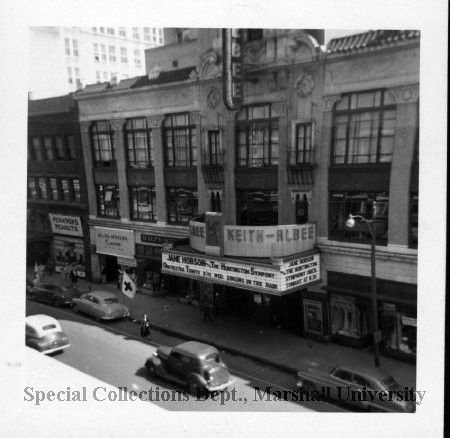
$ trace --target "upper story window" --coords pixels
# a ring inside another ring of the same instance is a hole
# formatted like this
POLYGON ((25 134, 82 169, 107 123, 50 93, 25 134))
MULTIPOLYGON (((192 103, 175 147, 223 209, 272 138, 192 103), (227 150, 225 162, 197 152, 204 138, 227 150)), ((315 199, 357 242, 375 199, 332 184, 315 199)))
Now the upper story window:
POLYGON ((166 165, 171 167, 188 166, 196 166, 197 162, 196 129, 195 125, 190 124, 189 115, 190 114, 185 113, 181 114, 169 115, 165 117, 164 126, 164 139, 166 158, 166 165))
POLYGON ((52 161, 53 159, 53 151, 52 138, 50 137, 44 137, 43 140, 44 149, 45 155, 45 159, 49 161, 52 161))
POLYGON ((196 189, 182 188, 168 188, 168 203, 169 223, 180 223, 178 224, 188 225, 190 219, 198 214, 198 193, 196 189))
POLYGON ((278 165, 279 141, 278 136, 279 132, 278 127, 278 119, 272 116, 271 104, 243 107, 237 116, 237 164, 241 167, 261 167, 278 165))
POLYGON ((108 27, 107 30, 107 34, 112 35, 116 34, 115 33, 114 28, 108 27))
POLYGON ((66 136, 67 148, 68 155, 67 156, 68 160, 75 160, 76 158, 74 141, 74 137, 70 135, 68 136, 66 136))
POLYGON ((37 189, 36 182, 35 178, 30 178, 32 177, 28 178, 28 197, 32 199, 36 199, 38 198, 38 194, 37 189))
POLYGON ((124 27, 119 27, 119 36, 124 37, 126 37, 126 28, 124 27))
POLYGON ((51 196, 51 199, 56 201, 60 199, 58 184, 58 182, 56 178, 50 178, 49 180, 49 184, 51 196))
POLYGON ((42 177, 41 176, 38 180, 40 196, 38 196, 42 199, 48 199, 48 193, 47 182, 46 178, 42 177))
POLYGON ((290 166, 293 166, 307 164, 311 164, 313 161, 313 127, 311 122, 306 123, 299 123, 295 125, 295 130, 293 140, 290 145, 289 152, 288 162, 290 166))
POLYGON ((206 150, 203 157, 203 164, 207 166, 223 166, 223 156, 221 140, 221 130, 207 130, 207 139, 206 150))
POLYGON ((120 217, 120 205, 119 190, 118 186, 114 185, 105 185, 101 184, 96 186, 97 204, 98 212, 98 216, 111 217, 117 218, 120 217))
POLYGON ((31 140, 31 144, 32 150, 31 157, 36 161, 43 161, 43 156, 39 137, 33 137, 31 140))
POLYGON ((276 191, 264 190, 237 190, 237 221, 238 225, 253 225, 257 226, 274 225, 278 225, 278 194, 276 191))
POLYGON ((113 133, 109 122, 105 121, 102 121, 96 122, 91 126, 91 139, 94 158, 94 166, 102 166, 109 167, 116 166, 115 149, 113 138, 113 133))
POLYGON ((66 38, 64 39, 65 45, 65 54, 68 56, 73 56, 77 57, 79 56, 78 47, 78 41, 74 39, 72 40, 68 39, 70 38, 66 38))
POLYGON ((109 46, 109 58, 110 62, 116 62, 115 46, 109 46))
POLYGON ((148 27, 144 27, 144 40, 146 41, 150 41, 151 39, 150 32, 150 28, 148 27))
POLYGON ((63 137, 59 136, 55 136, 55 145, 56 159, 59 160, 64 160, 65 156, 64 152, 64 148, 63 137))
POLYGON ((125 126, 125 134, 128 160, 128 164, 130 167, 141 168, 147 168, 153 166, 153 149, 152 130, 148 128, 147 119, 142 118, 133 119, 127 120, 125 126))
POLYGON ((105 28, 103 27, 98 28, 100 29, 100 33, 105 33, 105 28))
POLYGON ((99 51, 99 47, 98 43, 94 43, 93 45, 94 59, 97 62, 99 62, 100 58, 99 51))
POLYGON ((410 201, 410 218, 409 222, 410 234, 410 248, 417 248, 418 244, 418 211, 419 207, 418 196, 417 194, 412 194, 410 201))
POLYGON ((375 91, 355 93, 344 95, 340 101, 335 104, 334 112, 333 147, 333 153, 332 160, 334 164, 390 163, 392 160, 396 118, 396 108, 389 94, 381 89, 375 91))
POLYGON ((141 66, 140 52, 139 49, 135 49, 134 52, 134 56, 135 66, 140 68, 141 66))
POLYGON ((72 51, 73 56, 77 57, 79 56, 78 45, 78 41, 76 40, 72 40, 72 44, 73 52, 72 51))
POLYGON ((106 62, 107 58, 106 57, 106 46, 103 44, 101 44, 101 58, 102 62, 106 62))
MULTIPOLYGON (((373 220, 373 201, 376 201, 376 238, 377 244, 386 245, 388 237, 388 217, 389 193, 363 192, 336 192, 330 193, 329 204, 330 238, 340 240, 363 242, 371 242, 371 229, 368 224, 362 221, 356 221, 353 228, 346 227, 346 224, 349 214, 361 216, 368 220, 373 220)), ((374 223, 370 223, 371 228, 374 223)))
POLYGON ((127 63, 127 49, 122 47, 120 49, 121 58, 121 62, 123 63, 127 63))
POLYGON ((139 186, 130 186, 130 200, 131 218, 137 220, 152 221, 156 220, 155 206, 156 208, 156 194, 153 187, 149 187, 139 186))
POLYGON ((139 38, 139 31, 137 27, 133 27, 132 30, 133 34, 133 38, 138 40, 139 38))
POLYGON ((78 179, 74 179, 72 180, 73 190, 73 195, 74 201, 79 202, 81 202, 81 193, 80 180, 78 179))

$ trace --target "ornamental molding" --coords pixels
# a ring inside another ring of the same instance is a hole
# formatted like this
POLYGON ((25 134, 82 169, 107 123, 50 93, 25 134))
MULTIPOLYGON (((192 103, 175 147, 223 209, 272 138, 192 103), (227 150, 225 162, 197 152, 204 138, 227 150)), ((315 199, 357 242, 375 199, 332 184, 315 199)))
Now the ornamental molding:
POLYGON ((207 106, 212 109, 216 108, 219 103, 221 99, 221 95, 217 88, 215 87, 211 87, 208 92, 206 100, 207 106))
POLYGON ((274 113, 280 117, 285 117, 287 114, 287 104, 284 102, 276 102, 272 104, 272 109, 274 113))
POLYGON ((220 200, 223 200, 223 189, 211 188, 209 188, 207 189, 208 199, 212 199, 212 198, 213 193, 215 197, 219 196, 220 200))
POLYGON ((221 67, 221 57, 218 53, 213 50, 211 50, 202 55, 202 56, 198 70, 199 72, 199 77, 203 79, 208 78, 219 76, 222 72, 221 67))
POLYGON ((290 195, 291 202, 294 203, 296 202, 297 197, 297 195, 302 202, 305 196, 309 205, 310 204, 313 202, 312 191, 311 191, 291 190, 290 195))
POLYGON ((338 95, 334 95, 324 96, 322 102, 322 109, 325 113, 325 111, 330 111, 333 109, 334 103, 341 99, 341 95, 339 93, 338 95))
POLYGON ((234 122, 236 119, 236 115, 238 111, 229 110, 227 113, 227 118, 228 122, 234 122))
POLYGON ((92 122, 81 122, 80 125, 80 130, 82 134, 89 134, 91 123, 92 122))
POLYGON ((245 51, 250 63, 256 63, 261 60, 266 50, 266 41, 263 39, 259 40, 253 41, 250 42, 248 40, 245 44, 245 51))
POLYGON ((123 119, 115 119, 110 121, 110 124, 113 131, 122 131, 123 126, 125 122, 123 119))
POLYGON ((406 103, 417 102, 419 95, 419 87, 418 83, 413 85, 401 86, 388 89, 387 91, 394 100, 396 104, 406 103))
POLYGON ((195 111, 197 112, 191 112, 190 115, 190 120, 196 124, 200 124, 200 120, 206 116, 202 115, 200 111, 195 111))
POLYGON ((150 126, 153 128, 157 128, 161 127, 164 117, 162 116, 151 116, 153 117, 148 117, 148 121, 150 126))
POLYGON ((295 88, 298 96, 301 97, 305 97, 311 94, 315 84, 314 83, 312 76, 306 73, 301 73, 297 79, 295 84, 295 88))

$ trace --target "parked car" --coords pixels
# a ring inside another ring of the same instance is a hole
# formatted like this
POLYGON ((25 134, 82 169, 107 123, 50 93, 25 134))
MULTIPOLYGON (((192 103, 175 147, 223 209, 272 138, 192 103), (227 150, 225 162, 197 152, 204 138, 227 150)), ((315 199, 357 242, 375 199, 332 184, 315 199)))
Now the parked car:
POLYGON ((26 325, 25 330, 26 335, 25 344, 30 347, 46 354, 54 353, 62 350, 70 346, 68 336, 63 332, 59 323, 55 318, 44 314, 39 314, 26 317, 25 322, 26 325))
POLYGON ((50 283, 40 283, 30 288, 27 295, 29 299, 45 303, 51 304, 57 307, 64 305, 72 305, 73 298, 79 297, 82 293, 78 290, 73 288, 69 288, 64 286, 55 285, 50 283))
POLYGON ((338 366, 327 372, 315 367, 311 367, 306 371, 299 371, 297 385, 299 389, 311 394, 314 391, 322 391, 322 388, 329 388, 329 395, 331 399, 345 403, 357 408, 370 411, 387 412, 415 412, 415 403, 412 401, 398 400, 397 394, 402 392, 404 397, 404 387, 401 387, 391 375, 384 373, 377 369, 361 367, 354 367, 338 366), (380 391, 385 392, 392 391, 396 391, 391 400, 385 400, 378 397, 380 391), (369 393, 374 394, 373 401, 369 393))
POLYGON ((94 317, 98 320, 108 320, 126 318, 129 316, 129 309, 125 305, 121 304, 115 294, 103 291, 94 291, 83 294, 79 297, 73 299, 73 310, 76 312, 80 312, 88 314, 94 317))
POLYGON ((226 365, 223 363, 218 350, 212 346, 194 341, 189 341, 174 347, 160 346, 151 358, 147 359, 145 366, 150 376, 158 376, 168 378, 188 387, 191 394, 197 395, 203 391, 213 392, 216 391, 222 391, 232 384, 233 380, 226 365))

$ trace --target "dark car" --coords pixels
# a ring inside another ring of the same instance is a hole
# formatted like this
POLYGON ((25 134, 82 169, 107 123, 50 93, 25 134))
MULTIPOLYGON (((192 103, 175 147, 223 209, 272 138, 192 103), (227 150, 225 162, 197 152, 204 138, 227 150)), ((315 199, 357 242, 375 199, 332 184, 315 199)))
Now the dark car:
POLYGON ((27 278, 26 279, 26 294, 28 295, 30 291, 34 285, 32 281, 27 278))
POLYGON ((59 323, 56 319, 50 316, 41 314, 26 317, 26 325, 25 329, 26 337, 25 341, 26 345, 43 353, 46 354, 54 353, 62 350, 70 346, 67 335, 63 332, 59 323))
POLYGON ((404 392, 405 387, 401 387, 391 375, 383 373, 378 369, 373 369, 369 367, 354 367, 338 366, 327 372, 316 367, 311 367, 304 371, 298 371, 298 377, 297 386, 300 390, 310 394, 314 391, 319 391, 329 390, 328 394, 333 400, 347 404, 359 409, 378 412, 406 412, 410 413, 415 411, 415 404, 412 400, 407 400, 407 396, 404 392), (392 394, 391 400, 378 397, 383 393, 389 394, 390 390, 392 394))
POLYGON ((158 376, 165 377, 187 386, 191 394, 197 395, 201 392, 206 391, 210 392, 221 391, 225 389, 232 384, 233 380, 226 365, 222 361, 218 350, 214 347, 206 344, 193 341, 189 341, 173 347, 160 346, 152 357, 148 358, 145 364, 147 370, 150 376, 158 376))
POLYGON ((80 296, 81 292, 73 288, 69 288, 48 283, 40 283, 30 289, 27 294, 28 298, 39 302, 51 304, 57 307, 64 305, 72 305, 72 299, 80 296))

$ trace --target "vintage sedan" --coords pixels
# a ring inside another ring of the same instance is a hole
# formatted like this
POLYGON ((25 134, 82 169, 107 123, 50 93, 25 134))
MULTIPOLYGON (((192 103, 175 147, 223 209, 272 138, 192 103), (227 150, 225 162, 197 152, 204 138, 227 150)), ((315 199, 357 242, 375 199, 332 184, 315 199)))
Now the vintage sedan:
POLYGON ((45 354, 49 354, 61 351, 70 346, 68 336, 63 332, 59 323, 55 318, 44 314, 38 314, 26 317, 25 322, 26 325, 25 330, 26 335, 25 344, 30 347, 39 351, 45 354))
POLYGON ((150 376, 158 376, 167 378, 183 385, 187 385, 191 394, 196 395, 206 391, 209 392, 222 391, 232 384, 233 380, 230 375, 228 368, 222 360, 218 351, 215 347, 202 343, 194 341, 189 341, 173 347, 160 346, 151 358, 147 359, 145 366, 150 376))
POLYGON ((57 307, 65 305, 66 306, 72 305, 72 299, 81 296, 81 292, 76 289, 57 285, 49 283, 40 283, 30 288, 27 292, 27 297, 32 300, 53 305, 57 307))
POLYGON ((74 298, 73 303, 73 310, 76 312, 81 312, 92 316, 99 320, 110 320, 123 318, 124 319, 129 316, 129 309, 125 305, 121 304, 114 293, 103 291, 93 291, 88 293, 83 294, 78 298, 74 298))
POLYGON ((333 400, 346 404, 358 409, 376 412, 405 412, 409 413, 415 411, 415 403, 408 396, 405 391, 405 387, 401 387, 391 375, 385 374, 378 369, 367 367, 357 367, 337 366, 329 372, 315 367, 310 367, 305 371, 299 371, 297 385, 299 390, 305 392, 305 396, 318 392, 325 394, 333 400), (387 397, 381 395, 387 393, 387 397))

